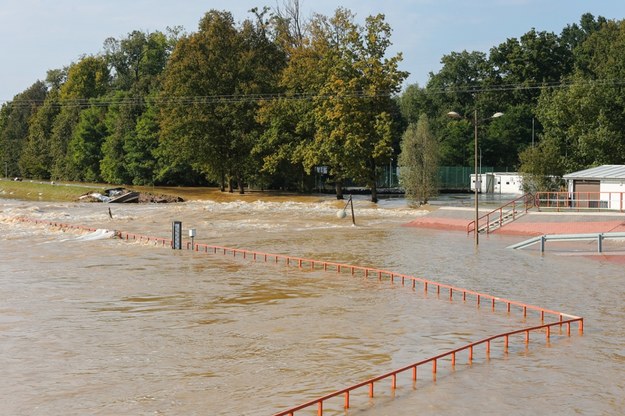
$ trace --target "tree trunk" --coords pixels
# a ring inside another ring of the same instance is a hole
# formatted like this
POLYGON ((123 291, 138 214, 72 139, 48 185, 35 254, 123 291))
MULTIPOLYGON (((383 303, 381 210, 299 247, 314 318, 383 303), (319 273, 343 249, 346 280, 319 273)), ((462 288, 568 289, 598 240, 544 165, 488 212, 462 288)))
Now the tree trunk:
POLYGON ((342 200, 344 199, 342 182, 341 180, 337 180, 335 183, 336 195, 337 200, 342 200))
POLYGON ((377 186, 375 182, 373 182, 370 187, 371 187, 371 202, 376 203, 378 202, 378 197, 377 186))
POLYGON ((238 175, 237 174, 237 179, 239 194, 243 195, 245 193, 244 188, 244 184, 242 178, 238 175))

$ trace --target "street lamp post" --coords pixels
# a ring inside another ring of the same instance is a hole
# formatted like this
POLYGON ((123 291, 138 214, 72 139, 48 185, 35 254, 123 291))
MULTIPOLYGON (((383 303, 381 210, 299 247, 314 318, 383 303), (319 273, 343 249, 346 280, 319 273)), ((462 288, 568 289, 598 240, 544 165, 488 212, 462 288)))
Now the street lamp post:
POLYGON ((474 160, 475 182, 475 202, 474 235, 474 240, 476 249, 479 244, 479 232, 478 228, 479 212, 479 197, 478 186, 482 187, 479 182, 478 163, 478 130, 477 107, 474 110, 474 160))
MULTIPOLYGON (((475 207, 474 230, 474 241, 476 249, 479 244, 479 231, 478 227, 479 215, 479 201, 478 186, 481 187, 481 184, 479 180, 478 163, 478 125, 477 108, 475 108, 473 120, 474 128, 474 170, 475 180, 474 191, 475 201, 474 203, 475 207)), ((454 111, 451 111, 446 114, 451 118, 458 119, 464 118, 460 114, 454 111)), ((497 112, 487 119, 502 117, 503 113, 497 112)))

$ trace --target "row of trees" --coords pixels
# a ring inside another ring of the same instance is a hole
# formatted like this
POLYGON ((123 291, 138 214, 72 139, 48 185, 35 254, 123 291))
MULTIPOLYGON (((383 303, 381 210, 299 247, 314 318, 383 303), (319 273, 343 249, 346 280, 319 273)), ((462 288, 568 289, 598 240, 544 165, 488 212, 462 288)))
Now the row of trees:
POLYGON ((251 18, 237 24, 229 12, 210 10, 200 21, 197 32, 185 34, 180 27, 152 33, 133 32, 123 39, 107 39, 101 54, 85 57, 63 69, 49 71, 45 82, 39 81, 0 108, 0 159, 7 174, 44 179, 98 181, 120 184, 169 184, 182 185, 219 184, 223 190, 253 184, 258 187, 306 190, 313 188, 315 167, 325 166, 340 199, 347 180, 369 187, 375 202, 379 175, 392 159, 399 159, 400 177, 409 197, 424 203, 436 190, 436 166, 473 166, 473 113, 477 110, 481 164, 511 170, 520 168, 537 188, 550 186, 544 177, 599 164, 625 162, 625 106, 620 81, 625 75, 625 23, 585 14, 580 23, 566 26, 560 35, 532 30, 518 39, 512 38, 485 53, 464 51, 442 56, 442 70, 430 74, 427 86, 410 85, 399 95, 401 85, 408 74, 400 70, 401 54, 388 57, 391 29, 381 15, 368 17, 359 25, 350 11, 339 8, 332 17, 315 15, 307 21, 301 18, 298 0, 291 0, 275 10, 253 8, 251 18), (445 115, 451 110, 470 117, 456 122, 445 115), (506 116, 486 121, 489 115, 499 111, 506 116))
POLYGON ((1 157, 8 171, 28 177, 141 184, 191 184, 214 183, 243 192, 246 182, 266 187, 310 189, 313 168, 326 165, 340 198, 345 180, 355 180, 368 186, 375 197, 378 166, 388 163, 393 153, 393 138, 399 134, 394 120, 399 113, 394 98, 407 74, 397 68, 402 56, 386 57, 392 31, 381 15, 367 17, 363 26, 356 23, 350 11, 339 8, 332 17, 316 15, 304 26, 295 1, 286 8, 270 15, 268 9, 252 10, 254 17, 236 25, 230 12, 211 10, 201 19, 197 32, 185 35, 179 29, 153 33, 133 32, 123 40, 107 39, 102 55, 85 57, 63 70, 50 71, 46 83, 38 82, 1 109, 1 157))
MULTIPOLYGON (((529 191, 551 189, 560 185, 556 179, 566 173, 597 165, 625 163, 625 106, 623 84, 625 73, 625 21, 610 21, 585 13, 578 24, 567 25, 559 35, 531 30, 518 39, 512 38, 490 50, 488 54, 480 52, 454 52, 442 58, 443 68, 437 73, 431 73, 425 89, 413 84, 399 98, 403 117, 410 123, 415 123, 423 113, 428 116, 430 133, 421 133, 421 140, 429 134, 436 139, 441 164, 451 166, 472 166, 474 128, 473 113, 478 111, 479 161, 485 166, 519 170, 524 176, 524 183, 529 191), (450 110, 467 116, 463 121, 454 121, 446 116, 450 110), (504 116, 493 119, 488 118, 496 112, 503 112, 504 116)), ((418 132, 408 129, 405 135, 414 136, 418 132)))

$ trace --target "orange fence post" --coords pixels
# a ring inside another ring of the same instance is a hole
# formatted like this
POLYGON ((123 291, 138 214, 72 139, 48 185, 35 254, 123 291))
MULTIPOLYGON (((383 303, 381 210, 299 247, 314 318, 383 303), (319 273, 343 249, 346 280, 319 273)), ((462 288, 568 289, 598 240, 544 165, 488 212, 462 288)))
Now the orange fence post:
POLYGON ((369 397, 374 397, 374 383, 372 382, 370 383, 369 384, 369 397))
POLYGON ((546 329, 546 341, 548 342, 550 338, 550 326, 547 326, 546 329))
POLYGON ((346 391, 344 394, 344 408, 347 409, 349 408, 350 402, 349 404, 350 399, 350 395, 349 391, 346 391))

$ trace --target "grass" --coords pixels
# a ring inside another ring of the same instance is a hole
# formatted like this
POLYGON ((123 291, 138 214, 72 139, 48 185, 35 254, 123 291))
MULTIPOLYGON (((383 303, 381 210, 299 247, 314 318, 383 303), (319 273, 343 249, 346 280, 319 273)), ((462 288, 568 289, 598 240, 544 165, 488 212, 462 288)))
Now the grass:
POLYGON ((4 198, 26 200, 67 202, 72 201, 77 201, 80 196, 92 191, 101 191, 105 189, 105 186, 98 184, 81 184, 63 183, 59 184, 50 182, 31 181, 27 180, 21 181, 15 181, 3 179, 0 182, 0 198, 4 198))
MULTIPOLYGON (((15 181, 5 178, 0 178, 0 198, 34 201, 63 202, 73 202, 78 201, 80 196, 93 192, 102 192, 107 189, 116 187, 116 185, 97 183, 87 183, 69 182, 55 183, 47 181, 31 180, 15 181)), ((281 201, 295 199, 299 201, 318 201, 320 197, 316 195, 308 195, 269 191, 257 191, 247 190, 244 196, 237 193, 221 192, 217 187, 173 187, 123 186, 127 189, 158 195, 165 195, 181 197, 185 200, 211 200, 221 202, 229 202, 235 200, 252 200, 281 201)))

